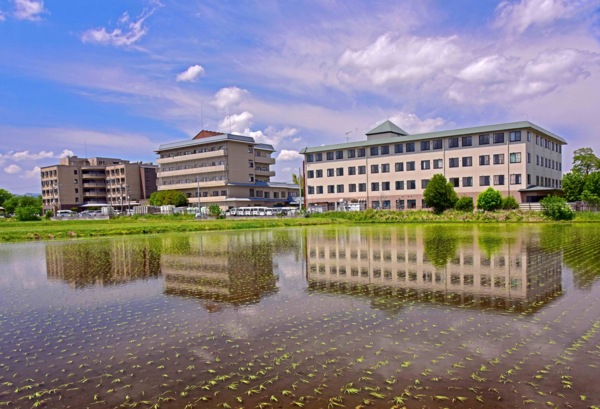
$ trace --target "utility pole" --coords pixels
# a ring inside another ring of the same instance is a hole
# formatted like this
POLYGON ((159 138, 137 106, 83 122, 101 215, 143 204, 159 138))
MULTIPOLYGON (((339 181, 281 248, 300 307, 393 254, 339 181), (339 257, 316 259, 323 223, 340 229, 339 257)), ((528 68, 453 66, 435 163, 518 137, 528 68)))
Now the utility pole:
POLYGON ((197 200, 198 212, 200 212, 200 187, 199 183, 200 179, 201 178, 197 177, 197 200))
POLYGON ((121 212, 121 216, 123 212, 123 183, 121 182, 119 191, 120 193, 121 212))
POLYGON ((128 216, 130 213, 130 185, 126 185, 127 187, 127 193, 128 209, 128 216))
POLYGON ((61 185, 59 182, 58 187, 58 198, 59 210, 62 210, 60 196, 60 189, 61 185))

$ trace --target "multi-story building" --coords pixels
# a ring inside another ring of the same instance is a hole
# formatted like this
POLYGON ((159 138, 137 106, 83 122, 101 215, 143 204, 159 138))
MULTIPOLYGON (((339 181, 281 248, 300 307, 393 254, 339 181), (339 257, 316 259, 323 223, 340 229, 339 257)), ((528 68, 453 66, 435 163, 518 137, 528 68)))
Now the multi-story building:
POLYGON ((282 182, 271 182, 271 178, 275 176, 275 171, 271 167, 276 163, 272 155, 275 151, 272 145, 257 143, 252 137, 203 131, 190 140, 160 145, 156 152, 159 156, 157 162, 160 167, 158 175, 158 190, 176 190, 185 194, 192 205, 206 205, 216 203, 225 209, 234 207, 255 206, 284 206, 299 196, 299 186, 292 183, 282 182))
POLYGON ((505 196, 512 195, 520 202, 535 202, 550 194, 562 194, 562 146, 567 143, 564 139, 527 121, 410 135, 389 120, 367 133, 367 140, 340 144, 305 148, 299 152, 305 155, 306 199, 308 206, 326 206, 330 210, 335 210, 340 203, 362 201, 373 209, 411 209, 424 208, 423 192, 434 174, 443 174, 454 187, 459 196, 469 196, 476 198, 479 193, 491 186, 500 191, 505 196))
POLYGON ((156 191, 156 165, 141 162, 131 163, 123 159, 98 157, 90 158, 79 158, 75 156, 61 158, 58 165, 47 166, 41 169, 42 196, 44 212, 48 210, 66 210, 76 207, 114 205, 133 203, 148 199, 151 194, 156 191))

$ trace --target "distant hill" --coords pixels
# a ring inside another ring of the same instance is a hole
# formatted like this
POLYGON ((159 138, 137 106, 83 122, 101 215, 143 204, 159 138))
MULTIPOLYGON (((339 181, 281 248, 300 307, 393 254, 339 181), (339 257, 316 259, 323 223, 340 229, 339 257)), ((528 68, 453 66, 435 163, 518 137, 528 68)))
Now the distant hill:
POLYGON ((34 197, 41 196, 41 193, 26 193, 22 195, 25 196, 29 196, 34 197))

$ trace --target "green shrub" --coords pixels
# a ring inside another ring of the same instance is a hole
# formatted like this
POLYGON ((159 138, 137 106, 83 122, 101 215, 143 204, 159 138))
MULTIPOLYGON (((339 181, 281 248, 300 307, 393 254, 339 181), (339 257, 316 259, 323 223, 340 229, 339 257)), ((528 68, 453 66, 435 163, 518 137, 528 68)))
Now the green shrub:
POLYGON ((488 189, 478 195, 477 202, 477 208, 486 211, 494 211, 500 209, 502 206, 503 198, 501 193, 490 186, 488 189))
POLYGON ((553 220, 571 220, 575 217, 575 213, 567 203, 566 199, 560 197, 554 196, 548 196, 540 201, 542 209, 542 213, 547 217, 553 220))
POLYGON ((220 218, 218 217, 221 216, 221 209, 219 205, 215 203, 216 204, 211 204, 208 209, 210 217, 211 216, 216 218, 220 218))
POLYGON ((468 196, 463 196, 456 202, 455 206, 454 206, 456 210, 466 212, 473 212, 474 208, 474 202, 472 197, 468 196))
POLYGON ((423 194, 423 199, 424 197, 427 206, 433 208, 436 213, 441 213, 445 210, 453 207, 458 200, 458 197, 453 187, 442 174, 435 174, 429 182, 423 194))
POLYGON ((34 206, 27 206, 25 207, 20 207, 16 209, 16 217, 18 221, 39 221, 40 217, 36 214, 38 210, 38 208, 34 206))
POLYGON ((364 219, 368 220, 373 218, 375 215, 375 210, 371 208, 368 209, 363 212, 364 219))
POLYGON ((48 210, 45 215, 46 220, 50 220, 50 218, 54 216, 54 215, 53 211, 49 210, 48 210))
POLYGON ((514 210, 519 208, 519 205, 516 199, 512 196, 506 196, 502 201, 502 209, 507 210, 514 210))

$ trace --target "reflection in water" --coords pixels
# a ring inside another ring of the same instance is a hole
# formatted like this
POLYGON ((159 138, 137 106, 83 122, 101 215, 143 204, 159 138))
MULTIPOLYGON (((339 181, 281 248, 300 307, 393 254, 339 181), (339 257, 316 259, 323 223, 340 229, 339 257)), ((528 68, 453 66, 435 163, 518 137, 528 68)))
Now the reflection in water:
POLYGON ((476 307, 523 311, 549 301, 562 291, 561 265, 561 253, 557 251, 541 251, 539 239, 528 235, 502 237, 490 233, 489 228, 485 235, 480 235, 476 228, 462 231, 445 227, 426 226, 422 228, 406 227, 385 230, 358 228, 339 229, 334 231, 321 231, 311 230, 307 232, 307 257, 309 285, 311 289, 365 295, 387 295, 391 297, 408 297, 415 300, 476 307))

